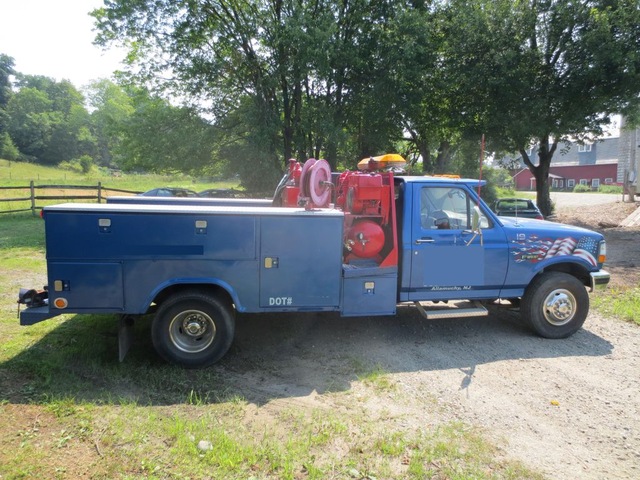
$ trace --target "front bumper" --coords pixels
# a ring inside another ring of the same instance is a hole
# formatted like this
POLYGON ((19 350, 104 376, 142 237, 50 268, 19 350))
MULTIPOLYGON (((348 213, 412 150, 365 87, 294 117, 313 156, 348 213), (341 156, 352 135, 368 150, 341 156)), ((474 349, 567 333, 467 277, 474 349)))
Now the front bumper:
POLYGON ((604 289, 610 280, 610 276, 609 272, 602 270, 598 270, 600 271, 590 273, 591 281, 591 291, 600 290, 604 289))

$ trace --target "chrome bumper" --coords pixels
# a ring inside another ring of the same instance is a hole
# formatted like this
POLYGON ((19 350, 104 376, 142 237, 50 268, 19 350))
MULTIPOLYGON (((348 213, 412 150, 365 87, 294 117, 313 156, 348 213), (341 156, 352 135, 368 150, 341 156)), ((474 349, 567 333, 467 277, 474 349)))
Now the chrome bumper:
POLYGON ((591 281, 591 291, 600 290, 604 289, 610 280, 610 275, 607 271, 599 270, 599 271, 590 273, 591 281))

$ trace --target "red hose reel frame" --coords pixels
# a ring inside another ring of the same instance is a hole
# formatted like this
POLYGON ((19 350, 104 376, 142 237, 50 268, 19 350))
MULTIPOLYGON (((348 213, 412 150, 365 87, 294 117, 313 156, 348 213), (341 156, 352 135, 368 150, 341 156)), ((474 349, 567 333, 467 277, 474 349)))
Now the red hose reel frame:
POLYGON ((310 158, 302 165, 293 159, 289 161, 289 179, 281 193, 282 205, 286 207, 325 208, 330 206, 333 189, 336 189, 335 207, 345 213, 344 227, 345 263, 350 263, 362 259, 373 260, 381 267, 397 266, 398 258, 397 224, 394 203, 394 184, 392 172, 342 172, 337 181, 337 187, 331 183, 331 172, 327 161, 310 158))
POLYGON ((349 171, 342 173, 338 181, 338 192, 335 206, 345 212, 345 234, 347 247, 351 246, 351 250, 345 257, 345 263, 351 263, 361 258, 374 259, 380 267, 397 266, 398 260, 397 223, 396 218, 393 173, 389 172, 362 173, 349 171))

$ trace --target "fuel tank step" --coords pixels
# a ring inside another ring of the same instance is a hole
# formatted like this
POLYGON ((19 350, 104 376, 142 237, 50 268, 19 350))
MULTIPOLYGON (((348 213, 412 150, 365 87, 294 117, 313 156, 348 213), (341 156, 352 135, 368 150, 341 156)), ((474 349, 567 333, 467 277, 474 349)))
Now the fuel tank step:
POLYGON ((450 303, 443 309, 441 303, 425 302, 413 302, 423 316, 427 319, 434 319, 457 318, 469 317, 486 316, 488 315, 488 310, 478 301, 464 301, 460 302, 450 303))

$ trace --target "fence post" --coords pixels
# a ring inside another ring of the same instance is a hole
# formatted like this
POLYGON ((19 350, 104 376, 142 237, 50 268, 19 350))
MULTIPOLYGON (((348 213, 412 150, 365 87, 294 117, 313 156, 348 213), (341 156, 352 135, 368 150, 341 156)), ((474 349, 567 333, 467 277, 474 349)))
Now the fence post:
POLYGON ((31 205, 32 215, 36 217, 35 208, 36 210, 35 197, 35 191, 34 182, 32 179, 30 182, 30 189, 31 205))
POLYGON ((98 182, 98 203, 101 203, 102 197, 102 187, 101 182, 98 182))

